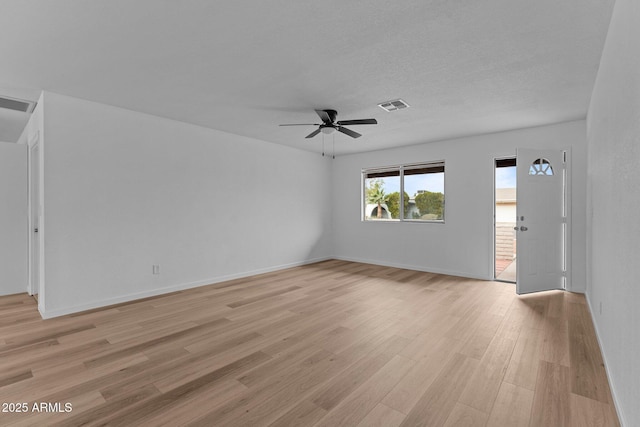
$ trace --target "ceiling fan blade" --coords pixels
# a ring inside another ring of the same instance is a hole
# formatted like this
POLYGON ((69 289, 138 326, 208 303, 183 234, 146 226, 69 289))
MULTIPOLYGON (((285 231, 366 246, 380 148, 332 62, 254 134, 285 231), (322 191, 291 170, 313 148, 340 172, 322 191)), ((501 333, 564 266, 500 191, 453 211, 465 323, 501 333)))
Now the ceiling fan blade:
POLYGON ((313 138, 315 136, 320 133, 320 128, 318 128, 318 129, 306 136, 306 138, 313 138))
POLYGON ((340 125, 368 125, 377 124, 377 120, 375 119, 355 119, 357 120, 352 120, 338 121, 337 124, 340 125))
POLYGON ((324 123, 332 123, 332 119, 328 112, 324 110, 315 110, 315 111, 324 123))
POLYGON ((281 124, 278 126, 318 126, 321 124, 281 124))
POLYGON ((347 135, 353 138, 357 138, 361 136, 363 136, 362 135, 349 129, 348 129, 341 126, 337 128, 338 131, 347 135))

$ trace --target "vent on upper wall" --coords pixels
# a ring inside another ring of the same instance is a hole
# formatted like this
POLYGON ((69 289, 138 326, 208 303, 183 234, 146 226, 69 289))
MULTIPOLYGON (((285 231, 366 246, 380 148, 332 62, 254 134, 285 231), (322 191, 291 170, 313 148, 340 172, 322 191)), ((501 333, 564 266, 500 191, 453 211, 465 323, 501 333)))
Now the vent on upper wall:
POLYGON ((32 113, 36 105, 36 102, 0 96, 0 108, 10 109, 11 110, 28 113, 32 113))
POLYGON ((391 101, 385 102, 378 104, 379 107, 388 112, 396 111, 402 109, 408 108, 409 106, 407 103, 400 99, 399 99, 391 101))

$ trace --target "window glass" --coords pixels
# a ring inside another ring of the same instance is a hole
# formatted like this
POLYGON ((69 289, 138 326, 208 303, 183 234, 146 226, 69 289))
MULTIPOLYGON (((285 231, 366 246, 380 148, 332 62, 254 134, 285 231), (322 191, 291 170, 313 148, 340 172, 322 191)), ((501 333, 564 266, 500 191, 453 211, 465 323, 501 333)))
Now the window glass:
POLYGON ((529 175, 548 176, 553 176, 553 169, 550 164, 548 160, 543 158, 538 158, 540 159, 535 160, 530 167, 529 171, 529 175))
POLYGON ((400 178, 400 172, 397 168, 396 170, 380 171, 367 173, 365 177, 365 220, 391 220, 400 218, 399 204, 400 178))
POLYGON ((418 169, 404 169, 404 191, 409 195, 408 205, 404 212, 404 218, 412 220, 424 220, 431 221, 444 219, 444 165, 433 167, 426 167, 418 169))
POLYGON ((444 192, 444 162, 432 162, 434 163, 417 164, 385 168, 364 170, 363 174, 364 184, 364 220, 435 221, 443 222, 445 205, 444 192))

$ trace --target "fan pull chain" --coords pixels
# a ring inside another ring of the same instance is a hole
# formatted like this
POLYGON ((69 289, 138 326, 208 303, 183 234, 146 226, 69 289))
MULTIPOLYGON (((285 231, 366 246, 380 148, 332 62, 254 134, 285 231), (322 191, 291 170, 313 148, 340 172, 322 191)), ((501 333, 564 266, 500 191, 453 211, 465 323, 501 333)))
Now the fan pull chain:
POLYGON ((332 159, 335 159, 335 132, 331 135, 333 136, 332 151, 332 159))
POLYGON ((322 155, 324 158, 325 154, 325 148, 324 133, 322 135, 322 155))

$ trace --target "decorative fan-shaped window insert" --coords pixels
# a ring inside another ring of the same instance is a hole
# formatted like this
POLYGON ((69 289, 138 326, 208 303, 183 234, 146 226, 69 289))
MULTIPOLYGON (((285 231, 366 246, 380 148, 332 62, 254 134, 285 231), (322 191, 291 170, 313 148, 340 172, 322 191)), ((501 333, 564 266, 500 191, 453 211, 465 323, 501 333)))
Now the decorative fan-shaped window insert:
POLYGON ((529 175, 534 175, 553 176, 553 168, 548 160, 543 158, 539 158, 532 163, 529 170, 529 175))

